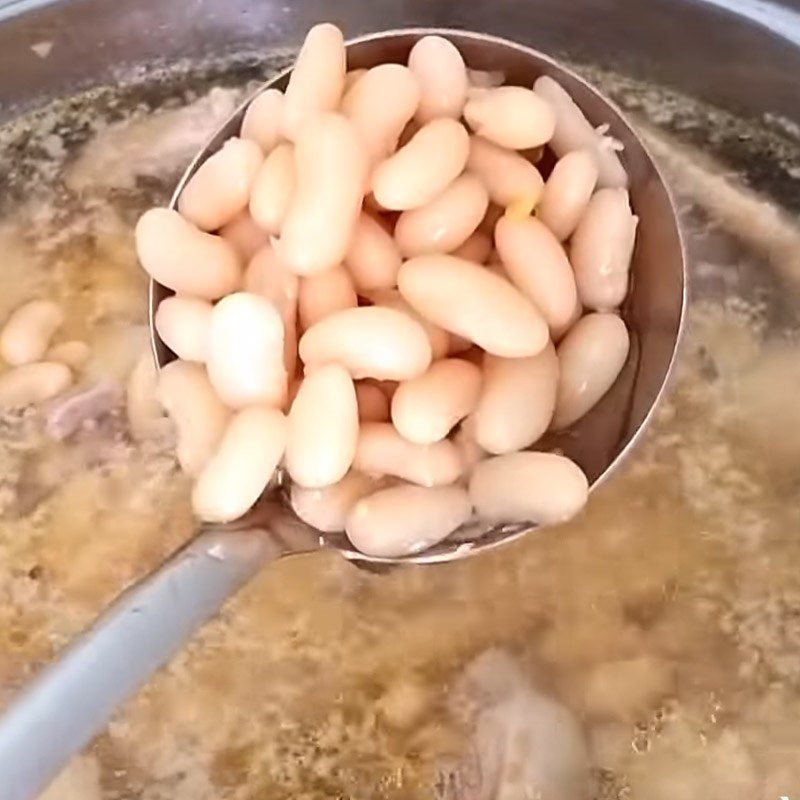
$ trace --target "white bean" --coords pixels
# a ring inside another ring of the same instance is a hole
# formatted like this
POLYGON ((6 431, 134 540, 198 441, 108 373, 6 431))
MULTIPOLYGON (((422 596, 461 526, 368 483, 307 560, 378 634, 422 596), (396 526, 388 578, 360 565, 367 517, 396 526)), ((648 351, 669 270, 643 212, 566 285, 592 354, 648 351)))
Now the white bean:
POLYGON ((374 164, 388 156, 396 147, 400 136, 407 123, 413 116, 419 104, 420 92, 416 79, 409 69, 401 65, 388 63, 379 65, 369 70, 344 97, 341 108, 343 114, 352 121, 362 139, 369 155, 370 163, 374 164))
POLYGON ((635 242, 638 218, 631 212, 627 190, 621 189, 601 189, 593 195, 571 239, 570 255, 580 298, 584 306, 599 311, 609 311, 619 306, 627 295, 630 265, 635 242))
POLYGON ((577 226, 591 197, 597 182, 598 172, 596 160, 590 151, 584 149, 569 152, 557 161, 545 185, 541 200, 536 209, 536 215, 553 233, 558 240, 562 242, 569 238, 577 226))
POLYGON ((366 155, 353 125, 341 115, 329 113, 316 116, 296 139, 295 152, 295 190, 285 216, 276 249, 289 268, 302 276, 335 267, 343 261, 361 209, 367 166, 366 155))
POLYGON ((514 150, 533 148, 547 143, 552 136, 555 126, 555 115, 549 104, 530 89, 517 86, 504 86, 498 88, 482 90, 471 97, 464 106, 464 117, 468 125, 476 134, 501 146, 514 150))
POLYGON ((379 422, 366 422, 361 425, 353 467, 363 472, 378 475, 391 475, 422 486, 438 486, 452 483, 460 477, 462 468, 459 452, 453 443, 446 439, 425 445, 413 443, 402 437, 392 424, 379 422))
POLYGON ((355 308, 358 304, 357 296, 349 273, 342 266, 301 278, 299 289, 299 303, 298 307, 300 324, 304 331, 331 314, 348 308, 355 308))
POLYGON ((287 269, 271 245, 266 245, 258 251, 248 265, 244 278, 244 290, 251 293, 258 294, 266 298, 282 312, 285 307, 291 307, 296 305, 298 298, 300 280, 296 274, 287 269))
POLYGON ((358 550, 371 557, 396 558, 421 552, 440 542, 469 519, 472 509, 467 493, 461 488, 452 486, 429 488, 417 486, 403 485, 384 489, 359 500, 347 516, 345 529, 349 539, 358 550))
POLYGON ((424 373, 431 361, 431 348, 425 331, 420 324, 409 316, 393 309, 373 306, 347 309, 328 316, 306 331, 300 339, 299 354, 307 368, 329 362, 339 362, 356 378, 372 377, 377 379, 402 380, 424 373))
POLYGON ((359 421, 364 422, 384 422, 390 419, 389 401, 383 391, 376 384, 360 381, 355 384, 356 396, 358 407, 359 421))
MULTIPOLYGON (((348 91, 354 87, 357 82, 369 71, 365 68, 358 68, 347 71, 345 75, 344 93, 345 97, 348 91)), ((344 96, 343 101, 344 103, 344 96)))
POLYGON ((241 408, 248 405, 261 404, 280 406, 285 402, 287 394, 287 375, 284 360, 284 327, 280 314, 274 305, 262 296, 251 293, 239 292, 227 296, 217 303, 212 312, 208 342, 207 366, 210 380, 222 400, 231 408, 241 408))
POLYGON ((404 263, 398 275, 398 283, 401 294, 420 314, 446 330, 468 339, 489 352, 507 357, 521 357, 534 355, 544 348, 549 338, 547 324, 535 307, 513 286, 481 266, 452 256, 432 255, 416 257, 404 263))
POLYGON ((445 359, 433 363, 424 374, 416 378, 401 382, 392 399, 391 410, 392 421, 396 429, 405 439, 418 444, 430 444, 444 439, 458 422, 472 412, 477 404, 481 389, 481 371, 477 366, 460 359, 445 359))
POLYGON ((402 262, 395 240, 379 221, 375 220, 370 214, 362 212, 356 225, 344 262, 352 277, 357 291, 362 293, 380 289, 389 289, 396 286, 398 271, 402 262))
POLYGON ((372 175, 372 189, 376 199, 383 208, 394 210, 405 210, 422 206, 434 199, 463 171, 469 153, 469 137, 463 125, 449 118, 440 118, 426 124, 413 136, 409 142, 377 167, 372 175))
POLYGON ((628 332, 624 322, 616 314, 604 313, 591 313, 579 320, 557 348, 560 366, 560 372, 555 412, 551 427, 557 430, 568 427, 586 414, 606 393, 614 383, 626 361, 630 345, 628 332))
POLYGON ((216 449, 232 413, 223 403, 210 383, 205 369, 199 364, 174 360, 162 368, 158 374, 157 399, 172 420, 177 433, 176 454, 183 471, 195 477, 205 466, 216 449))
POLYGON ((597 161, 598 169, 598 186, 603 187, 628 187, 628 177, 616 153, 608 147, 605 139, 592 125, 572 98, 556 81, 548 76, 541 76, 534 84, 535 92, 549 102, 555 113, 556 125, 549 145, 558 158, 573 150, 586 149, 593 153, 597 161))
POLYGON ((178 203, 178 209, 185 218, 204 231, 214 231, 234 219, 247 206, 254 180, 263 159, 261 148, 254 142, 245 139, 231 138, 201 165, 182 190, 178 203))
POLYGON ((345 369, 337 364, 326 364, 318 367, 305 377, 291 406, 286 451, 286 466, 290 476, 296 483, 307 488, 317 488, 333 484, 341 480, 350 468, 355 454, 359 431, 358 408, 353 381, 345 369))
POLYGON ((337 532, 344 531, 347 514, 358 500, 375 490, 381 484, 374 478, 351 469, 338 483, 320 488, 306 488, 294 483, 291 488, 290 501, 293 509, 299 518, 316 529, 325 532, 337 532))
POLYGON ((588 483, 586 477, 578 466, 564 456, 538 452, 519 452, 487 459, 476 465, 469 483, 469 496, 478 517, 491 522, 528 522, 539 525, 556 525, 571 519, 585 506, 588 495, 588 483))
POLYGON ((249 213, 259 226, 270 234, 277 234, 280 230, 293 194, 295 183, 294 145, 287 143, 281 143, 276 146, 263 162, 255 177, 249 202, 249 213))
POLYGON ((288 377, 295 374, 297 356, 297 317, 299 286, 299 278, 282 263, 271 246, 267 245, 260 250, 248 265, 244 279, 244 290, 264 297, 274 305, 281 316, 284 328, 284 361, 288 377))
POLYGON ((126 413, 131 436, 138 441, 161 437, 169 428, 169 423, 158 397, 158 373, 151 350, 148 346, 142 353, 128 376, 126 384, 126 413))
POLYGON ((342 32, 333 24, 323 23, 312 27, 307 35, 296 60, 285 94, 282 118, 282 132, 287 139, 295 141, 306 124, 319 112, 333 111, 338 107, 344 90, 346 67, 346 54, 342 32))
POLYGON ((46 300, 33 300, 17 308, 10 316, 0 334, 0 354, 9 365, 17 366, 41 360, 47 351, 53 336, 64 322, 64 315, 58 303, 46 300))
POLYGON ((564 249, 547 227, 537 219, 532 217, 516 219, 506 215, 499 220, 495 229, 495 244, 505 269, 513 283, 530 299, 546 320, 550 329, 557 329, 567 323, 575 307, 577 292, 573 271, 564 249))
POLYGON ((457 257, 480 264, 486 263, 493 249, 493 243, 491 238, 486 234, 479 230, 473 233, 461 246, 453 250, 451 254, 457 257))
POLYGON ((284 98, 283 94, 275 88, 270 88, 258 94, 250 103, 243 118, 240 134, 241 138, 256 142, 261 147, 263 154, 268 154, 280 142, 284 98))
POLYGON ((241 282, 242 272, 239 259, 233 247, 221 237, 200 231, 177 212, 166 208, 155 208, 146 212, 138 221, 135 232, 137 255, 142 266, 154 280, 178 293, 210 300, 214 300, 238 289, 241 282))
POLYGON ((584 310, 579 298, 576 294, 575 305, 572 312, 567 320, 563 325, 554 327, 551 331, 551 338, 554 343, 559 343, 563 338, 581 318, 584 310))
POLYGON ((65 364, 54 362, 38 362, 18 366, 0 375, 0 409, 20 408, 41 402, 55 396, 65 390, 72 382, 72 373, 65 364))
POLYGON ((89 346, 86 342, 79 340, 70 340, 52 346, 47 352, 45 359, 47 361, 53 361, 65 364, 74 370, 79 370, 83 368, 89 360, 91 353, 89 346))
POLYGON ((244 210, 228 223, 220 228, 219 235, 231 245, 239 257, 241 263, 248 263, 261 248, 269 243, 269 233, 259 226, 253 219, 247 210, 244 210))
POLYGON ((463 469, 462 481, 469 478, 474 467, 489 455, 476 441, 474 431, 473 417, 468 417, 462 421, 459 427, 452 437, 452 441, 458 449, 462 463, 463 469))
POLYGON ((368 298, 374 305, 388 307, 402 312, 418 322, 424 329, 429 341, 433 360, 437 360, 448 354, 452 337, 448 332, 423 317, 405 300, 397 289, 391 289, 368 293, 368 298))
POLYGON ((470 87, 474 89, 484 89, 493 88, 501 86, 505 83, 505 72, 498 70, 478 70, 468 69, 467 72, 470 87))
POLYGON ((181 359, 187 361, 205 362, 207 358, 209 333, 212 310, 212 304, 200 299, 178 296, 174 296, 163 299, 157 308, 154 318, 155 328, 163 342, 181 359))
POLYGON ((477 405, 470 419, 475 440, 486 451, 496 454, 503 454, 526 448, 533 444, 547 431, 554 413, 559 371, 559 366, 554 347, 550 344, 536 356, 518 359, 505 359, 487 354, 484 358, 483 385, 477 405))
POLYGON ((463 245, 481 222, 488 207, 488 194, 480 179, 471 174, 464 174, 451 183, 440 195, 426 205, 402 212, 395 227, 395 238, 401 253, 407 257, 431 253, 448 253, 463 245))
POLYGON ((287 427, 286 418, 280 411, 270 407, 252 406, 239 412, 231 419, 216 451, 199 476, 192 494, 192 503, 195 514, 204 521, 228 522, 239 518, 253 506, 269 483, 284 453, 287 427))
POLYGON ((408 67, 416 78, 422 91, 416 117, 420 121, 424 123, 440 117, 448 117, 456 120, 460 118, 465 104, 468 86, 467 72, 464 60, 456 47, 448 40, 439 36, 424 36, 411 49, 408 60, 408 67))
POLYGON ((471 136, 467 169, 480 178, 488 190, 491 201, 503 208, 523 200, 535 206, 541 197, 544 185, 543 179, 537 168, 520 154, 512 150, 504 148, 480 136, 471 136))

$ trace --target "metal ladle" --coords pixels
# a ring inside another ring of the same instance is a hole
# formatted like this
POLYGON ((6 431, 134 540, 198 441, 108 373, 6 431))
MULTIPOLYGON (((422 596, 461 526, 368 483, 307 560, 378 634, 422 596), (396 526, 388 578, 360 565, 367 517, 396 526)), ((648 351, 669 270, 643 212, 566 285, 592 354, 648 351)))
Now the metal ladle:
MULTIPOLYGON (((321 534, 298 519, 280 496, 280 486, 237 523, 204 529, 156 570, 117 598, 90 628, 72 642, 11 701, 0 720, 0 796, 5 800, 31 800, 105 725, 113 712, 182 646, 192 633, 218 612, 224 603, 266 564, 282 557, 325 548, 335 549, 351 561, 384 564, 431 564, 460 559, 512 541, 533 529, 530 525, 504 525, 459 531, 443 543, 420 554, 398 559, 373 559, 353 549, 344 535, 321 534)), ((630 177, 631 204, 640 219, 632 268, 631 290, 621 312, 631 334, 631 353, 613 388, 582 421, 547 444, 561 449, 584 469, 593 489, 605 481, 640 437, 669 378, 682 328, 685 302, 685 255, 675 211, 664 181, 639 138, 611 102, 575 74, 534 50, 497 37, 454 30, 408 29, 371 34, 348 42, 348 68, 370 67, 387 61, 404 63, 413 44, 423 35, 438 34, 454 41, 471 69, 503 72, 508 83, 530 86, 539 75, 553 76, 569 93, 594 125, 607 124, 611 135, 625 146, 620 158, 630 177)), ((201 164, 239 130, 247 102, 223 124, 189 166, 170 201, 173 209, 184 186, 201 164)), ((160 368, 174 357, 155 332, 152 319, 159 302, 171 292, 153 282, 150 297, 150 324, 156 361, 160 368)), ((288 69, 263 86, 284 89, 292 70, 288 69)))

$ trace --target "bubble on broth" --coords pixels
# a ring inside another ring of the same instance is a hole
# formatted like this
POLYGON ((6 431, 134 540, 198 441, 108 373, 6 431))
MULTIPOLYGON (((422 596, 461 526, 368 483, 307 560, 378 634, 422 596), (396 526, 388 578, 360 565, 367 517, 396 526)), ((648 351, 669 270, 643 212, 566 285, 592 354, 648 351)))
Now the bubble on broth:
MULTIPOLYGON (((787 202, 797 144, 780 124, 753 125, 671 93, 605 72, 583 69, 631 111, 675 188, 692 256, 692 300, 688 331, 671 393, 639 450, 616 478, 595 494, 583 518, 466 562, 371 575, 325 553, 279 563, 256 579, 121 711, 92 747, 104 800, 191 800, 355 797, 412 800, 432 797, 442 764, 471 751, 480 698, 462 691, 472 660, 493 648, 520 675, 580 718, 589 746, 595 800, 695 797, 771 800, 797 791, 800 705, 800 555, 796 503, 798 346, 796 300, 798 229, 787 214, 740 182, 741 178, 787 202)), ((6 266, 0 276, 4 313, 37 292, 60 300, 67 313, 66 338, 83 338, 92 345, 95 373, 122 381, 142 343, 146 318, 145 279, 135 263, 130 226, 144 206, 164 201, 200 136, 198 119, 209 131, 233 108, 250 73, 239 65, 207 72, 202 86, 179 71, 151 85, 146 74, 119 93, 100 91, 62 102, 0 130, 7 158, 0 169, 10 188, 0 239, 6 266)), ((123 587, 153 567, 191 532, 187 485, 177 469, 168 439, 132 443, 121 414, 92 436, 55 444, 42 435, 41 418, 31 412, 0 417, 0 696, 6 696, 74 635, 123 587)))

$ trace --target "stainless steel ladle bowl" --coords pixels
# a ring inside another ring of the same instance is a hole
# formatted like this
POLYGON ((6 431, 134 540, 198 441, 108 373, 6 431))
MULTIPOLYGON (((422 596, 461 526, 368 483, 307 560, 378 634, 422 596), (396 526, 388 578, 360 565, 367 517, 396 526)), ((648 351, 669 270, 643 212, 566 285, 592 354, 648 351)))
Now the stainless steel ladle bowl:
MULTIPOLYGON (((374 559, 353 550, 343 535, 321 534, 296 518, 276 487, 239 523, 204 530, 148 577, 121 595, 86 632, 74 641, 13 700, 0 720, 0 778, 3 800, 30 800, 105 724, 114 710, 171 657, 196 629, 216 613, 226 600, 270 560, 322 548, 337 548, 346 558, 359 562, 432 564, 463 558, 515 540, 531 530, 531 525, 503 525, 462 531, 429 551, 401 559, 374 559)), ((405 62, 412 46, 422 35, 439 34, 454 41, 471 69, 503 71, 509 83, 530 86, 539 75, 553 76, 570 94, 594 125, 608 124, 610 134, 625 146, 620 158, 630 177, 631 204, 640 221, 633 260, 631 287, 621 312, 631 333, 631 353, 614 387, 582 421, 547 444, 559 447, 582 467, 594 489, 610 475, 638 440, 664 390, 674 359, 683 324, 686 278, 684 250, 674 208, 664 181, 640 139, 613 105, 579 77, 538 52, 506 40, 478 33, 432 29, 407 29, 367 35, 348 43, 348 68, 366 67, 385 62, 405 62)), ((202 163, 239 130, 247 102, 226 121, 191 163, 175 191, 171 204, 174 208, 185 184, 202 163)), ((175 358, 154 331, 153 316, 159 302, 171 292, 153 282, 150 297, 150 321, 156 361, 160 367, 175 358)), ((261 88, 285 88, 292 70, 286 70, 261 88)))

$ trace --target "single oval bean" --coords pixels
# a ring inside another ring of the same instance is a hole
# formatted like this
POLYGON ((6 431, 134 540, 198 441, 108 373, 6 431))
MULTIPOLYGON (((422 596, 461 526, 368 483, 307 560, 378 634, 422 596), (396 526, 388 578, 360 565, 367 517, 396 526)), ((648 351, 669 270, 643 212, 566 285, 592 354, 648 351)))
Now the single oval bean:
POLYGON ((233 220, 247 206, 254 180, 263 160, 261 148, 254 142, 245 139, 231 138, 202 164, 184 187, 178 201, 178 209, 185 218, 204 231, 214 231, 233 220))
POLYGON ((349 539, 358 550, 372 557, 395 558, 419 553, 440 542, 469 519, 472 510, 467 493, 461 488, 452 486, 428 488, 418 486, 402 485, 378 491, 357 501, 347 516, 345 529, 349 539))
POLYGON ((423 317, 405 300, 397 289, 390 289, 381 291, 371 292, 367 297, 374 305, 392 308, 409 316, 420 324, 424 329, 429 341, 433 360, 437 360, 448 354, 452 337, 448 332, 423 317))
POLYGON ((297 358, 297 318, 299 290, 299 277, 288 269, 278 257, 271 245, 267 245, 260 250, 248 265, 244 278, 244 290, 264 297, 275 306, 281 317, 284 328, 284 360, 287 376, 295 375, 297 358))
POLYGON ((330 315, 306 331, 300 339, 299 354, 307 368, 329 362, 339 362, 356 378, 372 377, 377 379, 402 380, 424 373, 431 361, 431 348, 423 327, 408 315, 390 308, 373 306, 348 309, 330 315))
POLYGON ((41 402, 57 395, 69 387, 72 382, 72 373, 65 364, 54 362, 36 362, 15 367, 0 375, 0 409, 20 408, 41 402))
POLYGON ((332 313, 357 306, 358 301, 350 274, 341 266, 300 279, 298 306, 300 324, 304 331, 332 313))
POLYGON ((136 225, 135 234, 137 254, 142 266, 154 280, 178 293, 210 300, 215 300, 236 290, 241 283, 242 273, 238 256, 232 246, 221 237, 200 231, 177 212, 166 208, 154 208, 144 213, 136 225))
POLYGON ((344 531, 347 514, 359 499, 376 490, 381 484, 375 478, 351 469, 338 483, 319 488, 306 488, 293 483, 290 493, 291 506, 299 518, 316 529, 325 532, 335 532, 344 531))
POLYGON ((372 189, 376 199, 383 208, 394 210, 406 210, 424 205, 434 199, 463 171, 469 153, 469 137, 463 125, 449 118, 440 118, 426 124, 414 135, 408 143, 376 167, 372 177, 372 189))
POLYGON ((46 300, 33 300, 19 307, 10 315, 0 334, 0 354, 9 365, 17 366, 41 360, 47 351, 53 336, 64 322, 64 315, 59 305, 54 302, 46 300))
POLYGON ((630 267, 635 241, 638 218, 631 212, 627 191, 623 189, 601 189, 592 196, 571 240, 570 255, 580 298, 584 306, 599 311, 609 311, 619 306, 627 295, 630 267))
POLYGON ((282 92, 271 87, 257 95, 248 106, 243 119, 240 134, 241 139, 251 140, 258 144, 264 154, 270 153, 280 140, 284 99, 282 92))
POLYGON ((280 238, 276 244, 277 251, 288 267, 298 274, 306 275, 335 267, 344 260, 361 209, 367 166, 366 155, 353 125, 341 115, 328 113, 317 115, 297 138, 295 148, 295 189, 283 222, 280 238))
POLYGON ((212 310, 212 304, 200 299, 178 296, 172 296, 161 301, 154 316, 154 324, 161 339, 179 358, 186 361, 205 362, 207 358, 209 334, 212 310))
POLYGON ((392 424, 383 422, 366 422, 361 425, 355 457, 353 463, 354 468, 366 473, 377 475, 391 475, 422 486, 434 486, 450 484, 459 478, 462 472, 462 466, 458 450, 453 443, 446 439, 425 445, 414 443, 402 437, 392 424))
POLYGON ((162 437, 169 428, 169 423, 158 397, 158 382, 159 376, 151 350, 148 346, 142 353, 128 376, 126 383, 126 414, 130 431, 133 438, 138 441, 162 437))
POLYGON ((543 192, 544 182, 537 168, 517 152, 502 147, 480 136, 471 136, 467 170, 479 177, 486 187, 492 202, 503 208, 507 207, 523 199, 534 207, 538 202, 543 192))
POLYGON ((491 238, 480 230, 477 230, 460 246, 451 252, 451 255, 480 264, 486 263, 493 250, 493 243, 491 238))
POLYGON ((495 522, 528 522, 540 525, 556 525, 572 519, 585 505, 588 497, 588 483, 586 477, 578 466, 564 456, 538 452, 520 452, 490 458, 479 463, 473 471, 469 484, 469 496, 479 518, 495 522))
POLYGON ((276 146, 263 162, 255 177, 249 202, 249 213, 259 226, 270 234, 277 234, 280 230, 293 194, 295 183, 294 145, 287 143, 283 143, 276 146))
POLYGON ((355 384, 356 396, 358 407, 359 421, 364 422, 381 422, 388 421, 390 417, 389 402, 384 392, 375 384, 360 381, 355 384))
POLYGON ((616 314, 604 313, 591 313, 579 320, 557 348, 560 366, 560 371, 555 411, 551 426, 555 430, 566 428, 585 415, 606 393, 613 385, 626 361, 630 344, 628 332, 624 322, 616 314))
POLYGON ((350 468, 355 454, 359 427, 357 399, 352 379, 346 370, 337 364, 326 364, 318 367, 305 376, 290 409, 286 453, 286 466, 292 480, 305 488, 317 488, 333 484, 341 480, 350 468))
POLYGON ((183 471, 192 476, 199 474, 215 451, 229 421, 231 413, 212 387, 205 369, 199 364, 174 360, 162 368, 158 374, 156 395, 159 402, 174 424, 177 436, 176 455, 183 471))
POLYGON ((287 375, 284 362, 284 326, 280 315, 275 306, 262 296, 251 293, 239 292, 225 297, 216 304, 212 312, 208 340, 207 368, 210 380, 222 400, 231 408, 240 408, 255 404, 280 406, 285 402, 287 394, 287 375))
POLYGON ((239 518, 253 506, 271 480, 284 452, 286 440, 286 418, 278 409, 261 406, 252 406, 237 413, 230 421, 216 451, 199 476, 192 494, 192 503, 195 514, 202 520, 217 522, 228 522, 239 518))
POLYGON ((408 67, 418 82, 421 92, 419 107, 416 112, 416 119, 424 123, 440 117, 447 117, 458 120, 461 116, 467 96, 468 82, 466 66, 458 49, 448 40, 439 36, 424 36, 412 47, 408 59, 408 67))
POLYGON ((418 444, 431 444, 445 438, 456 424, 472 412, 476 405, 481 391, 481 370, 475 365, 460 359, 445 359, 433 363, 424 374, 416 378, 401 382, 393 396, 391 407, 391 418, 396 429, 405 439, 418 444))
POLYGON ((542 352, 535 356, 518 359, 506 359, 486 354, 484 358, 482 390, 474 412, 470 418, 474 439, 484 450, 494 454, 504 454, 532 446, 547 430, 554 414, 559 371, 558 359, 553 345, 549 343, 542 352))
POLYGON ((397 274, 402 261, 396 242, 390 233, 368 213, 362 212, 356 225, 344 262, 352 277, 357 291, 361 293, 382 289, 390 289, 396 286, 397 274))
POLYGON ((269 243, 270 235, 254 221, 248 211, 244 210, 228 223, 220 228, 218 232, 221 237, 231 245, 239 257, 241 263, 247 264, 261 248, 269 243))
POLYGON ((398 286, 403 297, 423 316, 446 330, 468 339, 489 352, 506 357, 521 357, 535 355, 545 347, 549 338, 547 324, 536 308, 512 285, 481 266, 452 256, 433 255, 412 258, 402 266, 398 275, 398 286))
POLYGON ((623 188, 628 186, 628 177, 615 151, 608 147, 608 140, 595 129, 569 94, 553 79, 548 76, 541 76, 534 84, 535 92, 549 102, 555 114, 555 127, 549 146, 559 159, 572 150, 587 149, 595 156, 598 168, 598 186, 623 188))
POLYGON ((395 150, 401 133, 417 109, 420 97, 420 90, 414 75, 404 66, 390 63, 377 66, 369 70, 344 97, 341 108, 343 114, 351 120, 360 135, 369 155, 370 163, 374 164, 390 155, 395 150))
POLYGON ((584 149, 572 151, 564 155, 555 165, 545 185, 541 200, 536 210, 536 215, 553 233, 558 240, 562 242, 569 238, 577 226, 589 202, 597 182, 598 172, 596 160, 590 151, 584 149))
POLYGON ((83 368, 89 360, 91 353, 89 346, 86 342, 79 340, 70 340, 52 346, 48 351, 45 357, 45 361, 53 361, 65 364, 74 370, 79 370, 83 368))
POLYGON ((488 194, 481 181, 473 175, 464 174, 451 183, 440 195, 426 205, 402 212, 396 224, 395 237, 401 253, 407 257, 431 253, 448 253, 463 245, 481 222, 488 207, 488 194))
POLYGON ((495 231, 495 244, 505 269, 511 280, 533 303, 545 319, 551 330, 557 329, 567 323, 574 310, 577 292, 573 271, 564 249, 546 226, 536 218, 528 217, 520 219, 505 216, 498 221, 495 231))
POLYGON ((503 147, 515 150, 532 148, 545 144, 551 139, 555 126, 555 115, 548 102, 529 89, 517 86, 504 86, 498 88, 482 90, 471 97, 464 106, 464 118, 471 129, 478 135, 503 147))
POLYGON ((332 24, 324 23, 313 26, 307 35, 296 60, 285 94, 281 124, 283 135, 291 141, 295 141, 306 124, 318 113, 336 110, 341 100, 345 84, 346 54, 342 32, 332 24))

